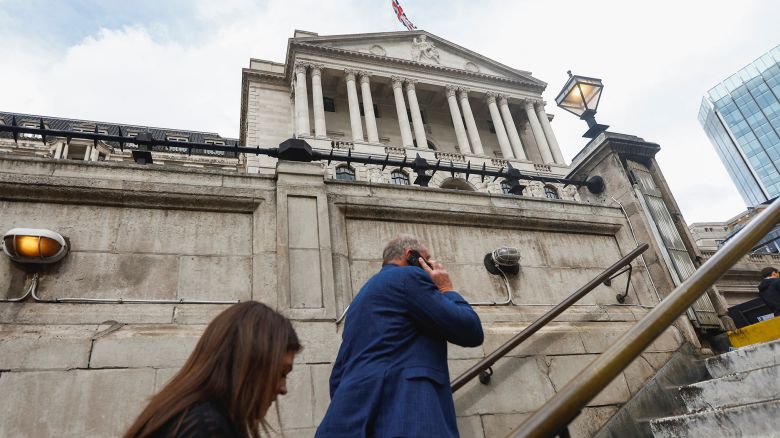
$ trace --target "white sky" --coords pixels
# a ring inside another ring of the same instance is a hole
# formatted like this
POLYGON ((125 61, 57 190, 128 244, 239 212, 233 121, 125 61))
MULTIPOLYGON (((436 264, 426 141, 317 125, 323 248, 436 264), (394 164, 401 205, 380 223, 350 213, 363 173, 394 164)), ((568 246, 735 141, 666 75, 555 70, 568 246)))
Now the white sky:
MULTIPOLYGON (((636 135, 660 144, 659 162, 688 222, 726 220, 744 209, 744 204, 696 119, 702 95, 709 89, 780 42, 780 2, 769 0, 609 1, 402 0, 409 19, 422 29, 510 66, 529 71, 549 85, 544 95, 550 113, 557 115, 552 124, 568 162, 585 144, 585 123, 554 106, 554 98, 566 79, 566 71, 603 79, 605 89, 596 120, 611 126, 610 131, 636 135)), ((282 62, 287 40, 296 28, 318 32, 322 35, 403 30, 393 15, 389 0, 315 1, 293 0, 138 0, 131 2, 120 0, 0 0, 0 110, 26 113, 217 132, 225 136, 238 137, 242 67, 248 66, 250 56, 282 62)))

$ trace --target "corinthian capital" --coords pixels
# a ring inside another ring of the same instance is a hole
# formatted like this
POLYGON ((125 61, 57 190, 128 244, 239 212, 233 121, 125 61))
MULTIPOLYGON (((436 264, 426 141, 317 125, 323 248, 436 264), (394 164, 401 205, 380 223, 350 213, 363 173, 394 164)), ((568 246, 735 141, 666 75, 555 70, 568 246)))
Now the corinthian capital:
POLYGON ((494 104, 496 103, 496 99, 498 96, 498 94, 494 92, 489 92, 491 91, 487 92, 486 93, 486 99, 489 104, 494 104))
POLYGON ((469 88, 465 87, 458 87, 458 90, 459 96, 461 99, 469 97, 468 96, 468 94, 471 90, 469 88))
POLYGON ((507 106, 508 104, 508 102, 509 96, 504 94, 499 94, 498 98, 498 102, 499 106, 507 106))
POLYGON ((405 88, 407 91, 411 90, 415 90, 415 87, 418 81, 414 79, 406 79, 405 82, 405 88))
POLYGON ((370 82, 370 78, 371 74, 369 72, 365 71, 361 71, 360 73, 359 71, 360 82, 363 83, 369 84, 370 82))
POLYGON ((403 87, 404 79, 403 77, 397 76, 391 76, 392 86, 395 90, 397 88, 399 89, 403 87))
POLYGON ((322 69, 325 67, 321 64, 312 64, 310 65, 311 71, 311 75, 314 76, 321 76, 322 69))
POLYGON ((294 66, 294 70, 296 74, 304 74, 305 76, 308 66, 309 68, 309 64, 304 62, 296 62, 294 66))
POLYGON ((459 89, 455 86, 451 85, 447 85, 446 87, 445 85, 446 93, 447 97, 451 97, 455 96, 458 90, 459 89))
POLYGON ((347 81, 355 81, 356 75, 359 72, 353 69, 346 69, 344 70, 346 77, 347 81))

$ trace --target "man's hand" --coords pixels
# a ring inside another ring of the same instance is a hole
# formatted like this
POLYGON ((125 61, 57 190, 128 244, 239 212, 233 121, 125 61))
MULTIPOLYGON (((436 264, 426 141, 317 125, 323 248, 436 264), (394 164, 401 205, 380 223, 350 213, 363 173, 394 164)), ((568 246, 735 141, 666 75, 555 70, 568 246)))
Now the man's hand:
POLYGON ((427 272, 440 291, 442 293, 454 290, 449 274, 440 263, 433 261, 427 261, 421 257, 419 260, 420 267, 427 272))

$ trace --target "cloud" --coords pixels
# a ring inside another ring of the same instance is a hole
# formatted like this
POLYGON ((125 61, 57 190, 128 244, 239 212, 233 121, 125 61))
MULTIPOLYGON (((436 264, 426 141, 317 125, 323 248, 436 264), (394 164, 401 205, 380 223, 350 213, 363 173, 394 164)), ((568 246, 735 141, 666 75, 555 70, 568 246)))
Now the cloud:
MULTIPOLYGON (((633 134, 662 145, 658 160, 688 221, 723 220, 745 208, 696 119, 700 100, 705 91, 778 43, 775 18, 780 15, 780 4, 759 1, 729 2, 720 0, 683 2, 663 0, 647 3, 605 0, 586 7, 580 1, 488 1, 403 0, 409 18, 421 28, 511 66, 530 71, 550 85, 544 94, 549 112, 557 115, 552 125, 569 161, 585 144, 583 122, 554 107, 554 97, 566 79, 566 70, 602 78, 606 86, 597 119, 615 131, 633 134)), ((172 1, 108 2, 104 1, 60 2, 0 0, 0 57, 6 61, 0 73, 0 91, 4 110, 68 117, 219 132, 226 136, 238 136, 241 70, 252 57, 283 62, 287 40, 296 28, 331 34, 401 30, 387 1, 341 1, 337 7, 331 2, 294 0, 172 1)))

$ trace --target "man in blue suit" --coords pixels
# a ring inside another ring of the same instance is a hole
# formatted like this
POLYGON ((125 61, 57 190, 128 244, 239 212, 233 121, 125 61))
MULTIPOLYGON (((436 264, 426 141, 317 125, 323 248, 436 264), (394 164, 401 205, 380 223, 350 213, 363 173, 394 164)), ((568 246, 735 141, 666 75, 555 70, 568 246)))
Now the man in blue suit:
POLYGON ((401 235, 392 239, 384 248, 382 269, 365 284, 351 304, 346 315, 343 339, 330 379, 331 404, 315 436, 324 438, 341 437, 458 437, 447 362, 447 342, 467 347, 475 347, 482 344, 484 336, 479 318, 465 299, 454 290, 449 275, 442 265, 429 259, 429 250, 413 236, 401 235), (411 266, 417 255, 421 256, 418 266, 411 266))

